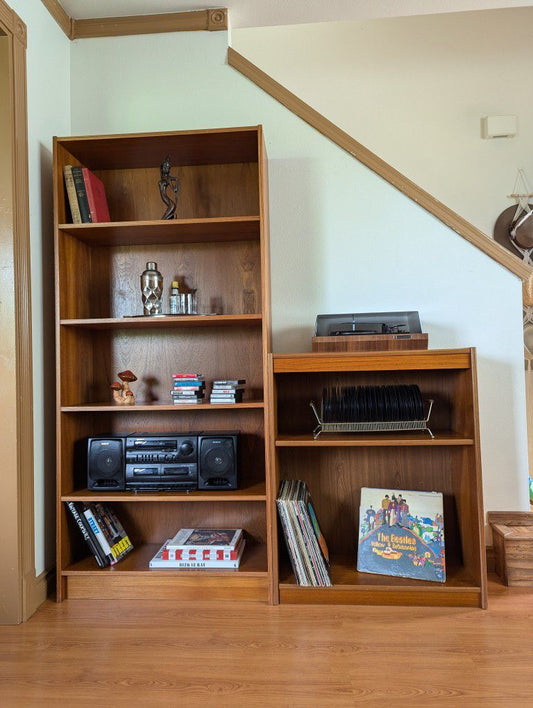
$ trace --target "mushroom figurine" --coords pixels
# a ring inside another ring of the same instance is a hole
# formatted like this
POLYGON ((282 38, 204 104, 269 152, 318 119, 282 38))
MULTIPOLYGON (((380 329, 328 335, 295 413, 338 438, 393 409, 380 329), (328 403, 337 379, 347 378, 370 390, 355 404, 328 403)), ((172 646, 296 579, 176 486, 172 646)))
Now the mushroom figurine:
POLYGON ((135 405, 135 398, 130 388, 130 383, 131 383, 137 380, 137 378, 133 372, 129 370, 125 370, 117 374, 119 379, 122 381, 122 389, 123 403, 129 405, 135 405))
POLYGON ((111 386, 111 388, 113 391, 113 398, 115 402, 116 403, 120 405, 123 403, 122 392, 122 384, 118 382, 114 382, 111 386))
POLYGON ((123 403, 125 405, 135 405, 135 397, 132 391, 131 390, 127 390, 124 394, 123 403))

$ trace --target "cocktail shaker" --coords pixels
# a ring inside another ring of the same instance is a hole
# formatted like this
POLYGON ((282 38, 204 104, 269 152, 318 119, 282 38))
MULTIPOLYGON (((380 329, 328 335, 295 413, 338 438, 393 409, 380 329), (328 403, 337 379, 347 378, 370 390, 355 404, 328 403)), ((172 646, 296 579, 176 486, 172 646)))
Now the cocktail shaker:
POLYGON ((153 316, 162 314, 163 275, 157 269, 157 263, 153 262, 147 262, 146 270, 140 275, 142 300, 145 315, 153 316))

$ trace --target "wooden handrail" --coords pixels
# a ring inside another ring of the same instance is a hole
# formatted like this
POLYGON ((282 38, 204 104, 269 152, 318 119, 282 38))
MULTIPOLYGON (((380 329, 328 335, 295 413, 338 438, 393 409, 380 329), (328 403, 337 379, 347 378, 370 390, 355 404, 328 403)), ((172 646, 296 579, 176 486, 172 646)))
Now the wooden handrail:
POLYGON ((288 109, 399 190, 458 234, 527 283, 533 282, 533 269, 469 222, 424 190, 299 98, 235 50, 229 46, 228 51, 228 63, 288 109))

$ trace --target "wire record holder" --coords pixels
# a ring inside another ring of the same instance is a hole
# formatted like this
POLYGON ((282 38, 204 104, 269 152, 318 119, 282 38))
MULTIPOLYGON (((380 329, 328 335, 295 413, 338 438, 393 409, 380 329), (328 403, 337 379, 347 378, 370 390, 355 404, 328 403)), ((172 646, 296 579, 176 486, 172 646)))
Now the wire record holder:
POLYGON ((434 403, 434 399, 428 399, 424 401, 424 418, 420 420, 416 420, 359 422, 352 421, 348 422, 325 422, 323 412, 323 404, 320 405, 320 409, 314 401, 309 402, 314 413, 318 423, 313 432, 313 438, 317 440, 321 433, 354 433, 412 431, 427 431, 431 438, 434 439, 434 435, 428 425, 434 403))

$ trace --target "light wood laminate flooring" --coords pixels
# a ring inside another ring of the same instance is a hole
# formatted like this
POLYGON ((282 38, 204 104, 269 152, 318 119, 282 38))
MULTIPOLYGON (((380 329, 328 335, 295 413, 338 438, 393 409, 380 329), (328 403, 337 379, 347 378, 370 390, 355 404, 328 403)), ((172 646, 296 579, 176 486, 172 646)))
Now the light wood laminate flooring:
POLYGON ((244 706, 352 706, 362 704, 385 706, 533 706, 533 590, 505 588, 494 581, 490 581, 489 610, 403 607, 271 606, 247 603, 185 603, 137 601, 116 602, 71 600, 58 605, 49 599, 26 625, 0 628, 0 705, 4 708, 15 706, 244 706))

